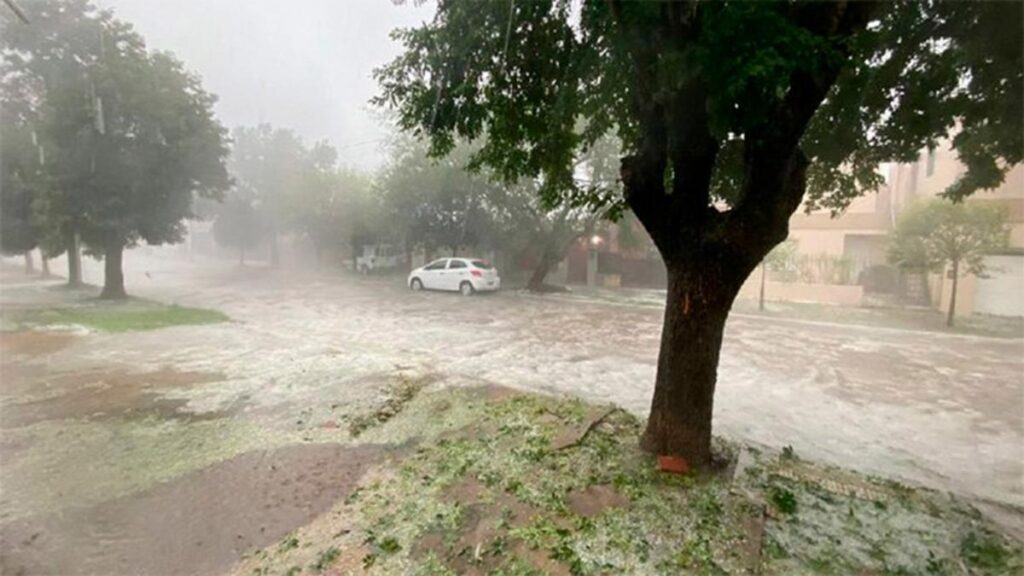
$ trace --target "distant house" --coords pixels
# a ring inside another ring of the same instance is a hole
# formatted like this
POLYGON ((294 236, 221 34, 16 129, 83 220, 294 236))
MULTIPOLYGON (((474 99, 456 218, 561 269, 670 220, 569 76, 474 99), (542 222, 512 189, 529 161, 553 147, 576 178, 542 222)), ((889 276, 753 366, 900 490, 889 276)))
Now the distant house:
MULTIPOLYGON (((916 162, 885 165, 886 182, 878 191, 856 198, 842 215, 833 219, 828 211, 798 212, 790 219, 790 238, 795 240, 798 256, 803 259, 801 277, 784 282, 773 282, 770 299, 801 300, 858 306, 876 290, 897 289, 900 301, 946 309, 951 284, 944 273, 917 278, 899 274, 887 264, 886 255, 889 237, 901 212, 917 200, 937 196, 961 175, 965 169, 947 143, 933 150, 922 150, 916 162)), ((569 283, 609 286, 665 288, 665 268, 643 227, 634 219, 621 224, 603 226, 596 235, 576 241, 560 269, 569 283)), ((1006 207, 1012 231, 1008 250, 986 257, 990 266, 989 278, 961 278, 957 302, 957 314, 979 313, 1006 316, 1024 316, 1024 165, 1011 170, 998 190, 976 192, 967 202, 994 202, 1006 207)), ((756 298, 760 276, 755 272, 739 297, 756 298)))
POLYGON ((651 239, 640 223, 628 214, 620 223, 603 225, 592 235, 578 239, 569 249, 566 260, 566 281, 572 283, 612 287, 665 288, 667 280, 666 268, 651 239))
MULTIPOLYGON (((886 249, 889 235, 902 211, 917 200, 934 197, 946 189, 963 173, 964 167, 947 143, 932 150, 923 150, 915 162, 888 165, 886 183, 876 194, 867 194, 855 200, 841 216, 833 219, 827 211, 794 214, 790 222, 790 238, 796 239, 798 252, 806 256, 821 255, 841 259, 849 269, 850 281, 863 284, 865 270, 886 265, 886 249)), ((990 271, 989 278, 968 277, 961 280, 957 302, 957 314, 981 313, 1006 316, 1024 316, 1024 167, 1017 166, 1007 174, 1006 181, 997 190, 976 192, 967 202, 999 203, 1006 208, 1012 230, 1009 250, 988 256, 990 271)), ((927 289, 922 292, 924 302, 943 309, 948 303, 951 283, 944 274, 933 274, 927 280, 927 289)))

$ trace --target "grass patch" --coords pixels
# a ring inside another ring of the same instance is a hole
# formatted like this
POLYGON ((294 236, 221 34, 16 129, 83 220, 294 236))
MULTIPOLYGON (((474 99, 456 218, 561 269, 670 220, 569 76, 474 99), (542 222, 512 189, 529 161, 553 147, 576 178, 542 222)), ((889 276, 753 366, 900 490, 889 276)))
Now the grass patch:
POLYGON ((425 378, 410 378, 400 374, 398 381, 388 386, 381 402, 369 412, 353 416, 349 422, 349 431, 352 437, 357 437, 370 428, 386 422, 401 412, 405 405, 413 399, 428 382, 425 378))
MULTIPOLYGON (((372 471, 341 505, 299 532, 317 550, 339 549, 337 570, 385 574, 821 574, 954 574, 963 569, 973 574, 1013 574, 1023 567, 1021 545, 989 526, 972 507, 946 495, 903 486, 800 459, 791 451, 768 453, 716 440, 716 453, 738 455, 743 464, 734 479, 711 474, 681 476, 657 472, 653 458, 637 449, 642 423, 629 413, 587 405, 579 401, 524 394, 498 397, 458 390, 416 394, 395 416, 367 430, 367 437, 416 424, 423 439, 414 453, 372 471), (574 443, 559 442, 567 430, 588 430, 574 443)), ((318 556, 300 549, 277 553, 277 544, 266 549, 272 553, 238 569, 238 575, 267 567, 274 574, 295 563, 317 563, 318 556)))
POLYGON ((337 548, 331 547, 321 552, 316 561, 311 567, 314 572, 318 573, 322 572, 338 559, 340 552, 337 548))
POLYGON ((14 321, 21 325, 80 325, 96 331, 114 333, 157 329, 181 325, 198 325, 220 323, 230 319, 224 314, 215 310, 169 305, 143 300, 132 299, 121 303, 91 303, 87 305, 59 308, 23 310, 12 312, 14 321))

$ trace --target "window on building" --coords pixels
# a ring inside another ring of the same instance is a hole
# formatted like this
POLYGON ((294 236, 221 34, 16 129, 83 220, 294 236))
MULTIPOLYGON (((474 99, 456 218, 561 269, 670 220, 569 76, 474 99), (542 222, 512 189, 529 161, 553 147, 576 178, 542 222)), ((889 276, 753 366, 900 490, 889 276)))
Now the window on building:
POLYGON ((935 160, 936 156, 934 147, 929 147, 927 156, 926 173, 926 177, 930 177, 933 175, 935 168, 935 160))

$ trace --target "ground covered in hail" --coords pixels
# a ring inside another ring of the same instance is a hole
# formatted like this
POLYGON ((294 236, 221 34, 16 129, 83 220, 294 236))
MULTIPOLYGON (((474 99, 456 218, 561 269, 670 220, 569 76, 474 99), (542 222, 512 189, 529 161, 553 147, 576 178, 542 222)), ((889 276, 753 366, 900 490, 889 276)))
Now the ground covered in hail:
POLYGON ((986 521, 970 504, 950 495, 804 461, 790 449, 777 453, 715 440, 721 467, 711 473, 679 475, 657 471, 654 459, 637 448, 642 423, 622 409, 495 388, 465 389, 399 380, 379 406, 348 421, 348 432, 360 442, 403 446, 396 456, 373 466, 346 499, 273 545, 250 552, 234 570, 236 574, 721 574, 1019 574, 1024 567, 1022 545, 986 521))

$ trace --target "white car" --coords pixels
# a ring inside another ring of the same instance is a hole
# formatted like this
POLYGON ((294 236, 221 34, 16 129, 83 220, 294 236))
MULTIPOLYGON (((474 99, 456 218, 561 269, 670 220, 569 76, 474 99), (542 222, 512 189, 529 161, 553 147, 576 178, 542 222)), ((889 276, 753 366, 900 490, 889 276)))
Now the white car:
POLYGON ((478 291, 497 291, 500 287, 500 278, 496 269, 484 260, 471 258, 442 258, 410 271, 407 281, 408 286, 415 291, 426 289, 438 290, 457 291, 466 296, 478 291))

